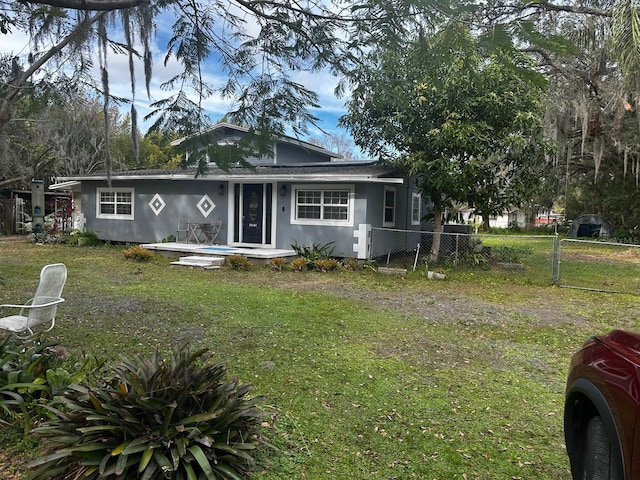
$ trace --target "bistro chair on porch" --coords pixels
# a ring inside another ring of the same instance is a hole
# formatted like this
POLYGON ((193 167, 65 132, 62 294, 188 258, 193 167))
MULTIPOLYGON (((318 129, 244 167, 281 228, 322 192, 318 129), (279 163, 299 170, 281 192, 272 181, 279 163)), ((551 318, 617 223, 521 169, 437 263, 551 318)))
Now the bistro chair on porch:
POLYGON ((179 218, 176 233, 176 242, 181 242, 181 236, 186 243, 189 235, 189 226, 190 220, 187 218, 179 218))
POLYGON ((214 223, 207 226, 203 231, 206 238, 206 243, 211 244, 220 244, 217 240, 222 224, 222 220, 214 220, 214 223))
POLYGON ((0 308, 6 308, 21 309, 18 314, 8 316, 0 318, 0 330, 5 330, 22 339, 29 339, 34 335, 33 327, 42 324, 51 323, 46 331, 50 331, 55 326, 55 316, 58 305, 66 300, 61 297, 68 271, 63 263, 45 265, 41 271, 40 280, 34 297, 23 305, 6 304, 0 305, 0 308))

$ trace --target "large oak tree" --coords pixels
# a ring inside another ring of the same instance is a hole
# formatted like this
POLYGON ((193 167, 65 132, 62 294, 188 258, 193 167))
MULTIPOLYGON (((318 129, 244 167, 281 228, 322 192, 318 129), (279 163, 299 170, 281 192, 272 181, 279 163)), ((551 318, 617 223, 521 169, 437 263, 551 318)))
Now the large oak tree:
POLYGON ((433 205, 435 237, 430 254, 432 262, 438 257, 443 209, 455 202, 467 203, 485 216, 502 212, 508 206, 521 204, 536 188, 544 162, 544 154, 547 147, 543 133, 541 99, 545 80, 532 72, 527 58, 512 51, 484 52, 464 24, 452 22, 431 35, 421 35, 398 48, 386 49, 379 53, 377 64, 361 68, 354 76, 355 86, 352 99, 348 103, 348 112, 340 122, 353 133, 356 144, 380 160, 404 167, 409 174, 415 176, 424 198, 429 198, 433 205))

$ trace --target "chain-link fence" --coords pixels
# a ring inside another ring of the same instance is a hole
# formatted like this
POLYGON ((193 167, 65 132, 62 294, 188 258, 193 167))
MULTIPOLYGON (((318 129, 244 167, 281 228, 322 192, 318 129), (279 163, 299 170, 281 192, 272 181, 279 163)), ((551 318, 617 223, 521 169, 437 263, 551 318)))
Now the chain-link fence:
POLYGON ((635 294, 640 294, 640 245, 635 245, 574 239, 564 239, 560 241, 557 283, 561 286, 608 292, 635 294))
POLYGON ((554 270, 554 251, 557 252, 557 236, 496 235, 449 232, 440 233, 439 238, 434 232, 373 228, 371 234, 370 259, 375 261, 377 265, 412 270, 455 271, 468 270, 485 271, 498 269, 506 275, 517 276, 539 284, 551 284, 556 274, 554 270), (432 249, 438 251, 437 258, 431 253, 432 249))
POLYGON ((635 245, 567 238, 559 240, 558 236, 497 235, 443 232, 439 237, 433 232, 374 228, 371 233, 370 258, 379 266, 419 271, 452 272, 473 271, 480 279, 483 271, 493 275, 498 270, 502 277, 511 276, 533 284, 548 285, 552 283, 565 287, 620 293, 640 294, 640 245, 635 245), (437 249, 437 258, 431 253, 437 249))

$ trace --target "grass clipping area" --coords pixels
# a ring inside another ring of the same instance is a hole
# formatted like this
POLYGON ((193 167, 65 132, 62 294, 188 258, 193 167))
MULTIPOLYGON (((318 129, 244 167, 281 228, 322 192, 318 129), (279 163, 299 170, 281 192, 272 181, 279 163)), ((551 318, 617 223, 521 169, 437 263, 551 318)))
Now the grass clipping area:
MULTIPOLYGON (((499 276, 450 276, 445 282, 434 282, 416 274, 404 277, 377 275, 369 270, 356 272, 276 272, 263 268, 241 271, 170 267, 168 259, 157 257, 145 264, 126 260, 118 247, 88 248, 10 243, 0 245, 0 303, 18 303, 30 297, 44 263, 65 262, 69 273, 56 327, 46 338, 67 348, 76 359, 88 352, 113 361, 130 354, 164 351, 187 342, 210 349, 217 360, 226 364, 230 375, 255 385, 254 394, 268 398, 263 407, 269 416, 263 427, 263 437, 275 447, 259 454, 255 479, 373 479, 571 479, 562 434, 564 384, 569 358, 588 336, 614 328, 638 328, 637 297, 523 284, 499 276)), ((26 463, 44 451, 46 445, 34 445, 32 435, 5 426, 0 434, 0 477, 20 479, 27 474, 26 463)))

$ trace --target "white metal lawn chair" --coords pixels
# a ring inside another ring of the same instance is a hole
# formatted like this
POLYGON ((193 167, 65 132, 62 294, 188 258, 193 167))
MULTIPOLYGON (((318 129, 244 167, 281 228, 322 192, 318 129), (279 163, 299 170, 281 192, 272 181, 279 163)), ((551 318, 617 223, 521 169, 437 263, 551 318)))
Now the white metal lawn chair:
POLYGON ((20 313, 0 318, 0 330, 6 330, 21 339, 27 339, 34 336, 33 327, 50 322, 50 326, 44 331, 50 331, 54 326, 57 306, 66 300, 61 296, 67 276, 67 269, 63 263, 45 265, 41 271, 40 280, 34 297, 23 305, 6 304, 0 305, 0 308, 9 308, 20 309, 20 313))

